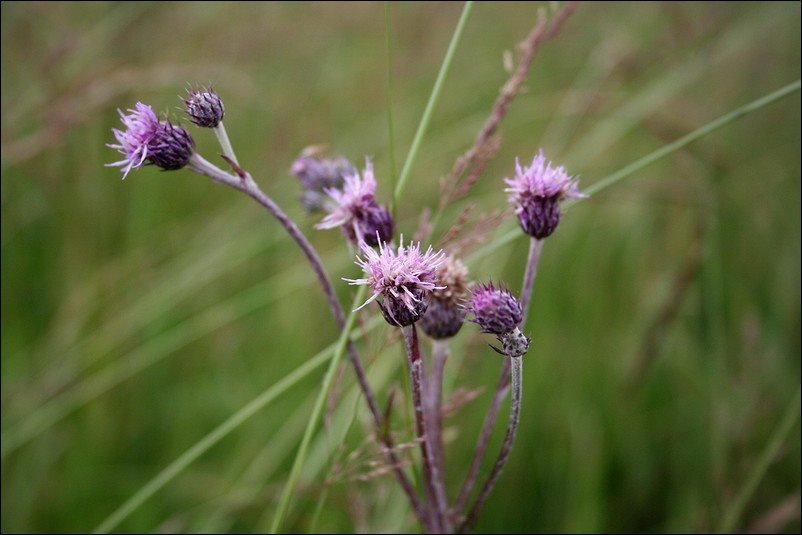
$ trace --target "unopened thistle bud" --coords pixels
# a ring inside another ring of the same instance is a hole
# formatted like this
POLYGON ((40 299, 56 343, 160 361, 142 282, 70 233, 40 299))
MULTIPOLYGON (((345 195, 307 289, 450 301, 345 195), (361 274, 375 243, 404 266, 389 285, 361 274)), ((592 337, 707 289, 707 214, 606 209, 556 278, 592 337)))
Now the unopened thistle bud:
POLYGON ((175 170, 186 166, 194 152, 195 144, 190 134, 184 128, 172 124, 169 120, 159 121, 151 106, 138 102, 134 109, 129 109, 127 115, 118 109, 125 130, 112 129, 119 144, 108 144, 107 146, 115 149, 126 157, 122 160, 105 165, 122 167, 123 180, 132 169, 148 164, 153 164, 165 170, 175 170))
POLYGON ((519 357, 527 352, 530 341, 518 328, 522 318, 522 308, 517 299, 505 288, 496 288, 492 282, 482 284, 472 290, 470 299, 466 307, 468 313, 473 315, 471 321, 479 325, 483 332, 494 334, 502 345, 502 350, 494 348, 499 352, 512 357, 519 357))
POLYGON ((538 239, 544 239, 553 233, 559 223, 561 215, 560 204, 561 200, 587 197, 578 191, 578 181, 569 177, 563 167, 554 167, 546 159, 541 149, 529 167, 523 168, 516 158, 516 176, 504 180, 510 187, 504 190, 510 194, 509 202, 514 205, 522 229, 531 236, 538 239))
POLYGON ((224 117, 224 106, 222 101, 215 91, 210 88, 208 89, 202 88, 200 89, 188 90, 188 95, 184 102, 185 106, 184 110, 189 118, 191 122, 201 127, 207 127, 212 128, 217 127, 224 117))
POLYGON ((391 325, 405 327, 419 320, 426 311, 430 294, 434 290, 445 288, 438 285, 436 277, 437 269, 444 259, 442 251, 434 252, 431 247, 422 253, 419 244, 411 243, 404 248, 402 236, 396 252, 383 242, 379 242, 379 252, 363 242, 359 243, 363 258, 358 257, 356 262, 368 276, 361 279, 344 279, 353 285, 368 285, 374 294, 357 310, 382 296, 382 300, 379 305, 385 320, 391 325))
POLYGON ((359 244, 363 241, 372 247, 378 246, 380 242, 387 242, 391 240, 395 229, 394 221, 389 211, 377 202, 375 196, 377 184, 375 180, 371 161, 366 158, 366 165, 361 177, 357 171, 344 176, 344 185, 342 190, 332 188, 326 189, 326 193, 335 201, 327 216, 315 228, 322 229, 341 227, 347 238, 354 244, 359 244))
POLYGON ((420 323, 421 329, 429 336, 434 339, 445 339, 455 336, 459 331, 464 323, 465 311, 462 301, 467 294, 467 285, 468 271, 465 265, 453 256, 448 256, 437 270, 436 276, 439 284, 446 288, 433 290, 429 302, 428 308, 420 323))

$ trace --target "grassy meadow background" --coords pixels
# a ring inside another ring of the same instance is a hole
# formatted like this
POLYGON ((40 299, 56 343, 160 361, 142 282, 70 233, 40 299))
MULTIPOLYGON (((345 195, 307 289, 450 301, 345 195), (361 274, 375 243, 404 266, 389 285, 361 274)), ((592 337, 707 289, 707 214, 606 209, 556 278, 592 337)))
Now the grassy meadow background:
MULTIPOLYGON (((386 61, 384 3, 2 3, 2 531, 91 531, 161 470, 232 414, 336 339, 337 331, 310 269, 282 229, 252 200, 189 171, 138 170, 122 182, 118 170, 102 167, 117 155, 105 146, 119 122, 116 110, 142 100, 160 111, 174 110, 187 82, 211 82, 226 102, 226 125, 241 162, 302 227, 322 255, 345 307, 355 292, 338 278, 358 272, 338 231, 315 231, 297 201, 298 185, 287 170, 302 147, 323 142, 360 165, 367 154, 375 159, 381 201, 390 202, 391 188, 386 113, 386 61)), ((485 532, 580 531, 714 532, 734 512, 736 530, 800 531, 800 100, 798 91, 700 140, 571 208, 545 245, 527 329, 535 342, 526 358, 523 421, 509 462, 476 528, 485 532)), ((439 238, 463 207, 476 203, 475 216, 505 207, 502 178, 512 174, 515 156, 530 160, 539 146, 588 185, 721 115, 800 78, 800 5, 796 3, 590 3, 581 5, 556 38, 544 44, 500 131, 502 144, 469 198, 450 207, 434 238, 439 238)), ((121 531, 262 531, 268 528, 325 369, 320 367, 201 456, 122 522, 121 531)), ((356 397, 352 371, 345 367, 311 449, 284 529, 297 532, 416 531, 414 519, 392 476, 363 478, 377 458, 365 405, 356 397)), ((472 143, 506 77, 503 58, 534 26, 541 3, 477 3, 473 9, 398 212, 399 230, 412 236, 423 207, 437 207, 439 179, 472 143)), ((398 168, 408 150, 460 12, 461 3, 391 3, 395 143, 398 168)), ((454 342, 447 389, 485 389, 446 421, 448 491, 453 500, 462 481, 502 361, 470 326, 454 342)), ((382 323, 359 344, 382 405, 395 390, 394 428, 400 441, 411 438, 402 350, 382 323)), ((518 291, 528 244, 522 237, 469 264, 474 279, 501 279, 518 291)), ((200 152, 212 160, 219 151, 212 133, 192 127, 200 152)), ((503 435, 501 425, 489 450, 494 456, 503 435)))

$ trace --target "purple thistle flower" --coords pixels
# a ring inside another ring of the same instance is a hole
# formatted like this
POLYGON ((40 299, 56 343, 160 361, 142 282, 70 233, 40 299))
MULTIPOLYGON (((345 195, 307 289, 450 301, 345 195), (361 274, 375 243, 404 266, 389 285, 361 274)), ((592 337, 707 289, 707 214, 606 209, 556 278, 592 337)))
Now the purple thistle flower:
POLYGON ((355 244, 364 242, 373 247, 391 239, 395 228, 395 224, 389 211, 378 203, 375 198, 375 194, 377 185, 374 176, 372 162, 366 157, 366 165, 361 177, 358 172, 344 175, 344 189, 326 188, 326 192, 334 201, 334 206, 330 209, 329 214, 315 227, 319 229, 326 229, 341 227, 349 240, 355 244))
POLYGON ((513 357, 518 357, 526 353, 529 347, 530 339, 521 333, 518 327, 522 319, 522 306, 507 288, 497 288, 490 282, 481 284, 472 290, 470 299, 465 307, 467 312, 473 315, 471 321, 477 324, 482 328, 482 332, 495 334, 502 345, 502 349, 493 348, 498 352, 513 357))
POLYGON ((160 122, 150 106, 138 101, 134 109, 129 109, 127 115, 118 109, 125 131, 112 129, 119 144, 107 144, 108 147, 113 148, 125 156, 123 160, 108 164, 107 167, 114 166, 123 167, 123 180, 131 170, 150 163, 166 170, 180 169, 186 165, 194 152, 194 141, 186 130, 167 121, 160 122))
POLYGON ((558 225, 561 215, 559 201, 587 197, 578 190, 578 181, 569 177, 563 167, 554 167, 546 159, 541 148, 529 167, 523 168, 516 157, 516 176, 503 180, 510 186, 504 190, 510 194, 508 201, 514 205, 521 226, 526 233, 538 239, 542 239, 552 234, 558 225))
POLYGON ((225 110, 222 100, 212 88, 198 88, 200 89, 188 90, 188 98, 183 99, 185 106, 184 110, 188 116, 191 122, 201 127, 206 127, 215 128, 223 119, 225 110))
POLYGON ((390 325, 406 326, 415 322, 426 312, 428 296, 434 290, 446 288, 437 284, 436 273, 437 269, 444 260, 443 251, 433 252, 431 245, 425 252, 421 252, 420 243, 411 243, 404 248, 402 236, 396 252, 386 243, 380 240, 378 252, 364 242, 359 243, 364 258, 357 257, 356 263, 363 269, 368 276, 361 279, 342 279, 354 285, 368 285, 374 294, 356 310, 359 310, 382 295, 384 302, 379 304, 384 317, 390 325))
POLYGON ((507 288, 496 288, 492 282, 480 284, 472 290, 470 300, 466 306, 467 312, 473 315, 472 321, 480 326, 483 332, 500 335, 513 330, 518 326, 522 318, 522 309, 520 304, 507 288))
POLYGON ((333 158, 322 157, 319 155, 320 147, 312 146, 303 150, 299 156, 293 163, 290 172, 297 177, 302 187, 301 202, 309 213, 320 211, 327 207, 331 202, 325 193, 326 189, 342 189, 345 176, 358 173, 357 169, 345 158, 340 156, 333 158))
POLYGON ((137 102, 135 109, 128 109, 128 116, 118 109, 122 122, 126 128, 125 132, 114 128, 112 130, 119 144, 107 144, 108 147, 116 149, 126 157, 122 160, 105 165, 108 166, 124 166, 123 173, 124 180, 130 170, 142 166, 149 155, 148 150, 148 144, 156 134, 160 124, 157 117, 149 105, 137 102))

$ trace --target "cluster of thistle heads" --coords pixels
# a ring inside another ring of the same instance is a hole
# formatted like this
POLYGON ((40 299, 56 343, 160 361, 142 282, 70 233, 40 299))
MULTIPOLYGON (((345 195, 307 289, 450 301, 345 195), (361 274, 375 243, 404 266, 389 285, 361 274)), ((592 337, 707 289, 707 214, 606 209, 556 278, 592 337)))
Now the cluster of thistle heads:
MULTIPOLYGON (((127 114, 118 109, 125 130, 112 129, 118 143, 106 145, 116 149, 125 157, 121 160, 107 165, 122 167, 123 180, 132 169, 151 164, 165 170, 176 170, 186 167, 195 151, 195 142, 187 130, 172 123, 169 118, 159 119, 151 106, 138 102, 133 109, 128 109, 127 114)), ((224 116, 224 108, 221 98, 211 89, 189 89, 187 97, 184 101, 184 110, 190 121, 199 126, 215 128, 221 123, 224 116)))
MULTIPOLYGON (((518 328, 524 316, 521 304, 507 288, 491 283, 469 284, 467 269, 459 259, 413 242, 405 245, 401 235, 398 247, 394 245, 395 224, 392 213, 376 199, 377 183, 371 161, 367 157, 362 173, 343 156, 327 157, 319 147, 310 147, 302 152, 290 169, 302 186, 301 201, 308 212, 326 212, 316 227, 320 229, 340 228, 348 242, 360 250, 356 263, 363 269, 366 277, 346 280, 353 285, 367 285, 373 294, 360 308, 376 300, 385 320, 391 325, 405 327, 417 322, 427 335, 435 339, 448 339, 458 333, 466 319, 479 325, 482 331, 496 336, 501 345, 496 351, 516 358, 527 352, 530 341, 518 328)), ((126 113, 119 111, 125 130, 112 129, 118 143, 107 145, 125 156, 122 160, 106 165, 122 167, 123 179, 133 169, 152 164, 164 170, 175 170, 187 166, 195 153, 195 142, 187 130, 165 118, 160 120, 150 106, 140 102, 126 113)), ((514 177, 503 180, 523 232, 539 240, 549 237, 559 225, 562 200, 585 197, 578 189, 578 181, 568 175, 562 166, 553 166, 540 150, 528 167, 516 160, 514 177)), ((220 128, 224 113, 224 103, 213 89, 188 89, 183 108, 189 120, 198 127, 220 128)))
MULTIPOLYGON (((390 211, 376 200, 377 185, 372 164, 368 157, 362 174, 342 156, 325 157, 319 147, 311 147, 302 152, 291 168, 302 188, 300 199, 309 212, 325 211, 327 215, 315 227, 319 229, 340 228, 348 241, 361 251, 356 263, 364 270, 365 277, 345 280, 351 284, 368 286, 373 294, 360 308, 376 300, 385 320, 392 325, 402 327, 417 323, 428 336, 438 340, 450 338, 458 333, 466 319, 479 325, 483 332, 495 335, 502 348, 492 347, 501 354, 516 357, 526 354, 530 341, 519 329, 523 316, 523 310, 517 298, 505 287, 491 282, 470 284, 465 264, 455 257, 429 247, 424 251, 419 243, 405 244, 401 235, 397 248, 392 244, 395 225, 390 211)), ((522 229, 532 237, 541 240, 555 232, 561 216, 560 203, 564 200, 582 197, 576 180, 568 176, 563 167, 553 167, 540 150, 529 167, 523 167, 517 160, 515 177, 505 179, 510 202, 514 207, 522 229)))

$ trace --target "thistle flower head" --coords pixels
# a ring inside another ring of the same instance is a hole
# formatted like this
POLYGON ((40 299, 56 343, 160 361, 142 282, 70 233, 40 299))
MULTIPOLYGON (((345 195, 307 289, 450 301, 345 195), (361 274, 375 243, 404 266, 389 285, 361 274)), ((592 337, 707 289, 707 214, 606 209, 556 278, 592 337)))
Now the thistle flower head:
POLYGON ((437 270, 436 276, 439 284, 444 287, 432 291, 427 310, 420 322, 421 329, 429 336, 434 339, 445 339, 455 336, 459 331, 464 323, 465 311, 462 301, 467 294, 468 274, 467 267, 459 260, 453 256, 447 256, 437 270))
POLYGON ((304 148, 291 166, 290 172, 297 177, 303 187, 322 191, 326 188, 342 189, 345 176, 359 173, 352 163, 342 156, 326 157, 321 154, 323 147, 319 146, 311 146, 304 148))
POLYGON ((343 176, 344 184, 342 190, 329 187, 326 191, 336 204, 330 212, 316 227, 322 229, 328 229, 347 224, 354 216, 354 214, 367 209, 369 205, 375 201, 375 194, 377 186, 374 176, 372 162, 367 157, 365 168, 361 176, 358 171, 343 176))
POLYGON ((303 205, 309 213, 318 212, 329 206, 331 202, 325 192, 329 189, 342 190, 345 176, 357 173, 357 169, 346 158, 339 156, 331 158, 320 156, 321 146, 312 146, 304 149, 299 156, 293 163, 290 172, 297 177, 303 189, 300 196, 303 205))
POLYGON ((520 304, 507 288, 496 288, 492 282, 480 284, 472 290, 470 298, 466 306, 466 311, 474 316, 471 321, 479 325, 483 332, 502 335, 516 329, 522 318, 522 309, 520 304))
POLYGON ((217 127, 223 119, 225 111, 223 103, 218 94, 211 88, 187 89, 187 98, 183 100, 185 106, 184 110, 191 122, 201 127, 208 127, 212 128, 217 127))
POLYGON ((169 119, 161 123, 156 135, 151 142, 149 161, 164 170, 175 170, 185 167, 194 152, 195 142, 187 130, 171 123, 169 119))
POLYGON ((472 322, 476 323, 481 327, 483 332, 495 334, 502 346, 502 350, 491 346, 498 352, 511 357, 520 357, 528 351, 530 339, 522 333, 518 327, 522 319, 522 308, 517 299, 505 288, 497 288, 490 282, 481 284, 472 290, 470 299, 466 307, 467 312, 473 315, 472 322))
POLYGON ((179 169, 187 164, 194 151, 194 141, 186 130, 172 124, 169 120, 159 121, 151 106, 138 102, 134 109, 129 109, 127 115, 118 109, 125 130, 111 129, 119 144, 107 144, 108 147, 113 148, 124 155, 124 159, 105 165, 122 167, 123 180, 132 169, 151 163, 165 170, 179 169))
POLYGON ((379 252, 361 241, 360 246, 363 257, 358 257, 356 262, 365 272, 367 277, 359 279, 343 279, 354 285, 367 285, 373 292, 370 298, 356 310, 359 310, 382 295, 383 302, 379 304, 383 314, 388 323, 398 326, 407 326, 418 320, 426 311, 428 295, 434 290, 444 288, 437 283, 436 274, 437 269, 444 259, 443 251, 433 252, 431 245, 425 252, 421 252, 420 243, 411 243, 405 247, 401 236, 400 244, 395 251, 386 243, 379 241, 379 252))
POLYGON ((377 186, 370 159, 366 157, 366 164, 362 176, 357 171, 343 176, 344 184, 342 189, 328 188, 324 191, 335 201, 329 213, 315 228, 326 229, 341 227, 350 241, 356 245, 364 241, 368 245, 374 247, 391 239, 395 228, 394 220, 388 210, 376 201, 375 196, 377 186))
POLYGON ((445 299, 456 302, 461 302, 463 298, 468 292, 468 269, 462 261, 452 255, 447 255, 437 270, 437 280, 445 288, 433 290, 433 296, 439 299, 445 299))
POLYGON ((518 158, 516 158, 516 174, 514 178, 504 180, 510 187, 504 190, 510 193, 509 202, 519 205, 532 197, 558 197, 562 199, 580 198, 586 196, 579 192, 577 181, 568 176, 563 166, 553 167, 551 162, 547 161, 541 148, 529 167, 522 167, 518 158))
POLYGON ((569 177, 563 166, 555 167, 545 158, 542 148, 529 167, 522 167, 520 161, 516 159, 516 177, 504 179, 508 186, 505 191, 509 193, 509 202, 515 206, 515 210, 524 231, 531 236, 540 239, 547 237, 556 229, 561 216, 559 203, 563 200, 587 197, 578 190, 578 181, 569 177))

